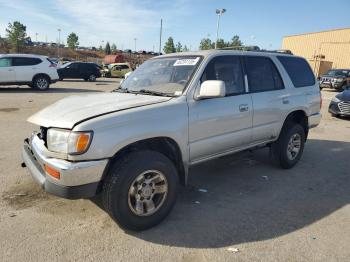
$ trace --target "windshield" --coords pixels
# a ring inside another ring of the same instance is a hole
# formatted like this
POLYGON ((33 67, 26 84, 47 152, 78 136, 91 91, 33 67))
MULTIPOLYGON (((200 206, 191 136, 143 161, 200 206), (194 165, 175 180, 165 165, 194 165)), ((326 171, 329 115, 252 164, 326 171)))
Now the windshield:
POLYGON ((166 95, 177 96, 181 95, 200 60, 200 57, 192 57, 180 56, 182 57, 162 58, 149 60, 144 63, 135 70, 130 77, 127 78, 121 85, 120 91, 136 92, 147 93, 151 95, 166 95))
POLYGON ((329 71, 328 71, 326 75, 331 76, 347 76, 349 72, 345 70, 331 70, 329 71))
POLYGON ((69 62, 64 64, 60 67, 63 68, 64 68, 72 64, 72 62, 69 62))

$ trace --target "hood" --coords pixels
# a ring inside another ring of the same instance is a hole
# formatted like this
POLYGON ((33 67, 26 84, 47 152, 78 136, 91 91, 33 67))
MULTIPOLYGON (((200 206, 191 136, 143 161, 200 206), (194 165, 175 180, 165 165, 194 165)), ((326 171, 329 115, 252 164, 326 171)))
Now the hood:
POLYGON ((123 110, 153 104, 164 102, 169 100, 172 98, 166 97, 134 94, 116 93, 110 93, 96 94, 72 96, 63 99, 47 107, 30 117, 27 122, 46 127, 55 127, 72 129, 76 123, 98 116, 123 110))
POLYGON ((348 89, 349 90, 344 90, 344 91, 336 95, 337 98, 342 101, 350 101, 350 90, 348 89))

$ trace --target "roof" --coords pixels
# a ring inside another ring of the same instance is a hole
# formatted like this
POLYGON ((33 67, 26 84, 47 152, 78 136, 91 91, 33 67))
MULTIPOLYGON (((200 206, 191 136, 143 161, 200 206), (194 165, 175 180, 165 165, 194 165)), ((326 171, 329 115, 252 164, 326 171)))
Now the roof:
POLYGON ((184 52, 172 53, 154 57, 151 59, 154 59, 166 57, 183 56, 199 56, 208 57, 212 55, 216 55, 220 54, 225 55, 233 54, 242 55, 246 55, 267 56, 277 56, 275 55, 282 56, 290 56, 290 54, 277 53, 272 51, 271 52, 265 51, 248 51, 230 50, 226 50, 213 49, 209 50, 204 50, 198 51, 184 52))
POLYGON ((31 57, 42 58, 47 58, 47 56, 40 55, 30 54, 0 54, 0 57, 28 57, 33 58, 31 57))
POLYGON ((350 27, 346 27, 348 28, 344 28, 330 29, 321 31, 313 32, 309 32, 297 34, 289 35, 283 37, 290 37, 299 36, 306 35, 315 34, 327 32, 337 31, 346 30, 350 30, 350 27))

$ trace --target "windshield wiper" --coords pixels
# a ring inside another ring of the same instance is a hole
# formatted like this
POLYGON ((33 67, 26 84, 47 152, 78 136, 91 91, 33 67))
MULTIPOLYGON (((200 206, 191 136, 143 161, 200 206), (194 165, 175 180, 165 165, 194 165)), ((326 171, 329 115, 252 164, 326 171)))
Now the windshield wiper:
POLYGON ((146 94, 160 96, 174 97, 174 95, 172 94, 158 91, 150 90, 148 90, 142 89, 138 91, 134 91, 142 94, 146 94))

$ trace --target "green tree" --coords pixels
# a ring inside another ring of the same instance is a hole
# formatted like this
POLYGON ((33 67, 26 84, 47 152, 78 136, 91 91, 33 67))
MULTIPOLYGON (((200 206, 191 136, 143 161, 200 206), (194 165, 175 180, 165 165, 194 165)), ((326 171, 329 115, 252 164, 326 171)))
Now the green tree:
POLYGON ((111 47, 112 54, 113 52, 114 54, 117 50, 117 48, 116 44, 113 43, 111 47))
POLYGON ((202 50, 206 50, 213 49, 214 47, 214 43, 211 43, 213 42, 209 39, 211 38, 203 38, 200 43, 199 49, 202 50))
POLYGON ((102 45, 100 45, 98 49, 98 51, 102 53, 104 51, 102 45))
POLYGON ((79 44, 78 40, 79 40, 78 36, 73 32, 67 37, 67 44, 69 48, 73 49, 77 48, 79 44))
POLYGON ((17 21, 14 21, 11 25, 11 23, 8 24, 8 28, 6 30, 8 40, 11 45, 11 51, 15 52, 19 52, 20 48, 24 46, 24 42, 27 37, 26 32, 26 26, 17 21))
POLYGON ((228 43, 227 43, 223 40, 225 39, 221 39, 221 38, 217 40, 217 48, 224 48, 228 46, 230 44, 228 43))
POLYGON ((181 50, 184 52, 188 52, 189 51, 189 47, 188 49, 187 45, 184 45, 183 49, 181 50))
POLYGON ((105 51, 104 49, 106 55, 110 55, 111 53, 111 48, 109 42, 107 42, 105 47, 105 51))
POLYGON ((240 39, 238 35, 234 35, 231 40, 230 46, 234 46, 232 47, 239 46, 243 46, 243 43, 240 39))
POLYGON ((175 53, 176 51, 175 44, 174 46, 174 41, 172 37, 169 37, 163 49, 164 52, 167 53, 175 53))
POLYGON ((182 44, 179 42, 176 44, 176 52, 182 52, 183 50, 182 44))

